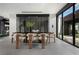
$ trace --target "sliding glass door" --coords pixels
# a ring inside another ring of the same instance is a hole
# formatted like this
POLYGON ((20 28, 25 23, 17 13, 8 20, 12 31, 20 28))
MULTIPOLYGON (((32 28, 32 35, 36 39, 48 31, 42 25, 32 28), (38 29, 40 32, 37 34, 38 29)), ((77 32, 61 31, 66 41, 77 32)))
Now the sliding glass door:
POLYGON ((72 44, 73 44, 73 38, 72 29, 73 17, 73 6, 71 7, 65 11, 63 13, 63 40, 64 40, 72 44))
POLYGON ((57 30, 59 30, 57 31, 58 35, 57 34, 58 38, 63 39, 66 42, 70 43, 70 44, 73 44, 75 46, 79 47, 79 3, 76 4, 68 4, 67 7, 64 7, 64 9, 61 10, 61 11, 59 11, 57 15, 58 17, 57 17, 57 23, 59 24, 57 25, 58 29, 57 30), (63 11, 62 10, 63 10, 63 11))
POLYGON ((75 4, 75 45, 78 46, 79 46, 79 4, 75 4))

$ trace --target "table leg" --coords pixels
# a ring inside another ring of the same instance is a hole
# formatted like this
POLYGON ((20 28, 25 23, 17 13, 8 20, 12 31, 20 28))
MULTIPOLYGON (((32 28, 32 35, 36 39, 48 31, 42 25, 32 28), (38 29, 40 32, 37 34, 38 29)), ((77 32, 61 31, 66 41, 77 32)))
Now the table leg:
POLYGON ((12 44, 13 42, 13 36, 11 42, 12 44))
POLYGON ((19 35, 17 33, 16 38, 16 48, 17 50, 20 46, 19 35))
POLYGON ((55 34, 54 36, 54 44, 55 42, 55 34))
POLYGON ((49 38, 49 44, 50 42, 50 36, 49 38))

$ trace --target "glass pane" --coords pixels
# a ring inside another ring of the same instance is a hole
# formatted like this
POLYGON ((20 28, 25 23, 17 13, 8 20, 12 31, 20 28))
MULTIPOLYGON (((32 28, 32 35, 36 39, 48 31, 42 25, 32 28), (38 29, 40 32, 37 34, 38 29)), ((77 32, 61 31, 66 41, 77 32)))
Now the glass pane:
POLYGON ((79 9, 79 4, 75 4, 75 11, 78 11, 79 9))
POLYGON ((63 14, 59 15, 58 20, 58 36, 61 40, 62 38, 62 15, 63 14))
POLYGON ((68 9, 63 13, 63 17, 67 16, 73 13, 72 10, 73 12, 73 7, 72 7, 68 9))
POLYGON ((79 46, 79 4, 75 4, 75 45, 79 46))
POLYGON ((74 43, 73 42, 72 29, 72 24, 73 16, 72 12, 73 14, 73 7, 70 7, 70 8, 66 10, 63 14, 63 40, 64 40, 70 43, 74 43))
POLYGON ((19 28, 20 26, 20 32, 48 32, 48 27, 47 29, 48 25, 48 16, 41 16, 43 15, 39 16, 38 15, 34 16, 26 16, 18 17, 18 19, 20 20, 19 24, 20 22, 19 28))

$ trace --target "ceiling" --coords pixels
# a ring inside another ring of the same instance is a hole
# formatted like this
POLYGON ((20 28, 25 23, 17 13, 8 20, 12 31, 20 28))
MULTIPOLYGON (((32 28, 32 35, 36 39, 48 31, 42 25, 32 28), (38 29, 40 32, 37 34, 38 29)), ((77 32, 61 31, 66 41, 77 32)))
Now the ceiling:
POLYGON ((66 5, 66 3, 0 3, 0 14, 1 12, 6 13, 43 13, 56 14, 60 9, 66 5))

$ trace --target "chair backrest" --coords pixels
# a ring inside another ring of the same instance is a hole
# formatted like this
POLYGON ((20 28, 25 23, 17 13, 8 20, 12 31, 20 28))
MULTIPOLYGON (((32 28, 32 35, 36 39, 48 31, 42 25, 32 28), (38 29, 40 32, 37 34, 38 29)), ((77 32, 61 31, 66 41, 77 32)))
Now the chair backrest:
POLYGON ((49 37, 54 37, 55 36, 54 32, 49 32, 48 35, 49 33, 49 37))
POLYGON ((37 35, 37 33, 32 33, 33 37, 37 35))
POLYGON ((46 33, 41 33, 39 34, 42 39, 47 39, 48 34, 46 33))
POLYGON ((23 33, 18 33, 19 37, 19 39, 25 39, 26 37, 27 36, 23 33))
POLYGON ((25 37, 26 35, 23 33, 19 33, 17 34, 21 37, 25 37))
POLYGON ((13 37, 11 38, 16 40, 16 34, 17 33, 13 32, 12 36, 13 37))
POLYGON ((27 33, 27 40, 32 39, 33 39, 33 33, 27 33))
POLYGON ((12 34, 12 38, 15 39, 16 39, 16 35, 21 36, 19 37, 24 37, 26 35, 23 33, 19 33, 15 32, 12 34))

